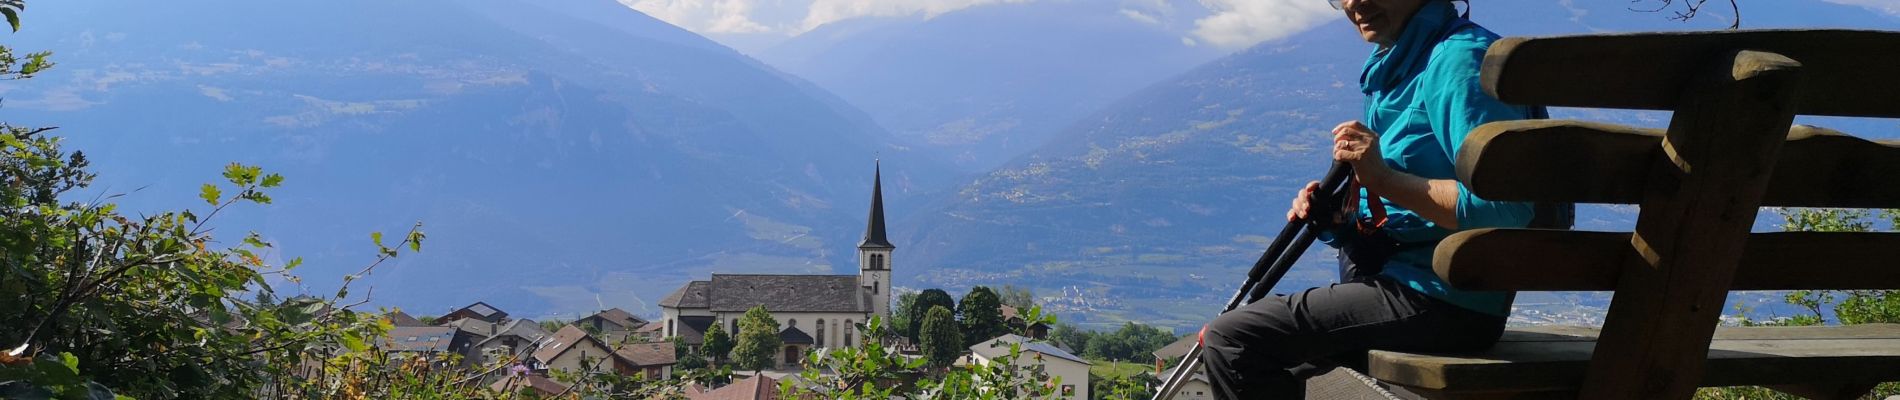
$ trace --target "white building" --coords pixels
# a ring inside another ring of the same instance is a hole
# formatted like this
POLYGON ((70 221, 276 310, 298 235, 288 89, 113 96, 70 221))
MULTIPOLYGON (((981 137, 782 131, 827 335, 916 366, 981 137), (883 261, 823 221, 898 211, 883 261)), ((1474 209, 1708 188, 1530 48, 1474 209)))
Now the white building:
POLYGON ((1009 355, 1011 343, 1019 344, 1019 357, 1013 364, 1019 366, 1043 365, 1046 373, 1053 379, 1061 378, 1056 394, 1060 398, 1079 400, 1089 399, 1089 371, 1090 363, 1083 358, 1063 350, 1046 341, 1035 341, 1013 334, 1007 334, 1000 337, 974 345, 970 347, 972 361, 978 364, 987 365, 991 360, 1009 355))
MULTIPOLYGON (((1197 368, 1193 374, 1181 386, 1172 399, 1179 400, 1214 400, 1214 393, 1209 380, 1203 370, 1197 368)), ((1164 381, 1175 373, 1178 366, 1159 373, 1159 378, 1164 381)))
POLYGON ((887 240, 881 197, 881 173, 874 171, 874 188, 865 235, 857 248, 860 271, 855 275, 795 275, 713 274, 709 280, 689 282, 661 300, 663 337, 679 337, 690 346, 702 345, 705 332, 714 324, 719 324, 727 334, 737 338, 738 321, 748 309, 763 305, 778 321, 785 348, 775 357, 781 365, 796 364, 808 349, 855 346, 864 339, 853 325, 863 323, 873 316, 889 319, 891 271, 890 257, 895 247, 887 240))

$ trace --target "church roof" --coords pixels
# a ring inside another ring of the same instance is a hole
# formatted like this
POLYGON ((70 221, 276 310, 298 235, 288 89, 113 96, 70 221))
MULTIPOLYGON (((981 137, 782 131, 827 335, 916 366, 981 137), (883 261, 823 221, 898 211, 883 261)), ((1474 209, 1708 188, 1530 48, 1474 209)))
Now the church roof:
POLYGON ((887 239, 881 192, 881 166, 874 171, 874 184, 872 201, 867 222, 867 228, 864 236, 858 247, 863 248, 877 248, 892 249, 896 248, 887 239))
POLYGON ((770 312, 872 312, 871 302, 867 300, 868 294, 859 286, 859 277, 854 275, 774 275, 714 274, 707 290, 711 310, 716 312, 743 311, 762 305, 770 312))
POLYGON ((711 283, 707 281, 692 281, 662 299, 659 304, 664 307, 683 308, 706 308, 710 306, 708 292, 711 283))

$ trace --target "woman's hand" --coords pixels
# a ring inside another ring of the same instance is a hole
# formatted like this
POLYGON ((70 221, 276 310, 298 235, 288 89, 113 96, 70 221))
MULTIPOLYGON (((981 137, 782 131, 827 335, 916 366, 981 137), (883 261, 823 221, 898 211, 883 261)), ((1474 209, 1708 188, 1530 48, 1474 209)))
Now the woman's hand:
MULTIPOLYGON (((1300 190, 1293 201, 1287 215, 1288 222, 1292 222, 1307 218, 1311 211, 1313 201, 1320 186, 1320 182, 1312 181, 1300 190)), ((1343 223, 1350 220, 1350 216, 1357 213, 1357 191, 1347 193, 1347 199, 1342 200, 1342 207, 1333 214, 1334 223, 1343 223)))
POLYGON ((1350 163, 1354 169, 1356 178, 1364 185, 1374 185, 1370 182, 1378 179, 1389 169, 1384 162, 1378 140, 1379 134, 1357 121, 1347 121, 1336 126, 1332 131, 1334 137, 1333 156, 1335 160, 1350 163))

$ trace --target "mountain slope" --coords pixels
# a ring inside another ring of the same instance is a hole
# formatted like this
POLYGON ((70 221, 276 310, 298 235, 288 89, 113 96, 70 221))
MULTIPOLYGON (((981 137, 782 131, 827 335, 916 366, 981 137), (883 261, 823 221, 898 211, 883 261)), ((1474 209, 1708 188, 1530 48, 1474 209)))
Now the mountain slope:
POLYGON ((1137 20, 1115 1, 1046 1, 974 7, 925 19, 914 17, 870 18, 830 23, 758 54, 761 59, 833 91, 864 110, 894 134, 919 147, 949 153, 960 166, 983 171, 1039 145, 1072 121, 1141 87, 1220 56, 1225 51, 1183 43, 1182 20, 1137 20))
MULTIPOLYGON (((190 206, 198 183, 214 180, 219 166, 232 161, 257 164, 290 177, 274 205, 230 213, 222 237, 255 228, 280 245, 281 257, 305 256, 311 291, 325 291, 372 256, 367 232, 400 230, 422 220, 430 238, 423 251, 370 277, 378 304, 405 306, 424 314, 483 299, 521 315, 592 310, 601 304, 641 311, 679 282, 713 269, 740 271, 850 271, 848 248, 860 232, 874 155, 910 159, 864 115, 834 97, 733 51, 606 0, 458 0, 235 3, 185 0, 163 4, 49 3, 35 7, 15 45, 22 49, 54 49, 60 66, 42 78, 7 85, 9 121, 59 126, 104 174, 101 192, 135 192, 123 199, 131 209, 190 206)), ((927 162, 885 162, 893 204, 903 204, 907 186, 944 176, 927 162)))

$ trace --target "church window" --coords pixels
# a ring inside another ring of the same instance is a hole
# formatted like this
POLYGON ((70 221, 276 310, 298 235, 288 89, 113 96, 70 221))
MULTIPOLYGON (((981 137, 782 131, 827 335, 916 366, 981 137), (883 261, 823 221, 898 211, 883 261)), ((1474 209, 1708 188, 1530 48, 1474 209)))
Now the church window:
POLYGON ((852 347, 853 340, 852 335, 854 332, 854 323, 850 320, 845 320, 843 330, 843 345, 846 347, 852 347))
POLYGON ((883 266, 884 256, 881 254, 871 254, 870 257, 869 269, 875 270, 879 270, 884 269, 883 266))
POLYGON ((821 347, 825 347, 825 323, 823 319, 818 319, 816 323, 817 327, 816 346, 821 347))
POLYGON ((874 281, 873 282, 872 294, 874 295, 878 294, 879 290, 880 282, 874 281))

